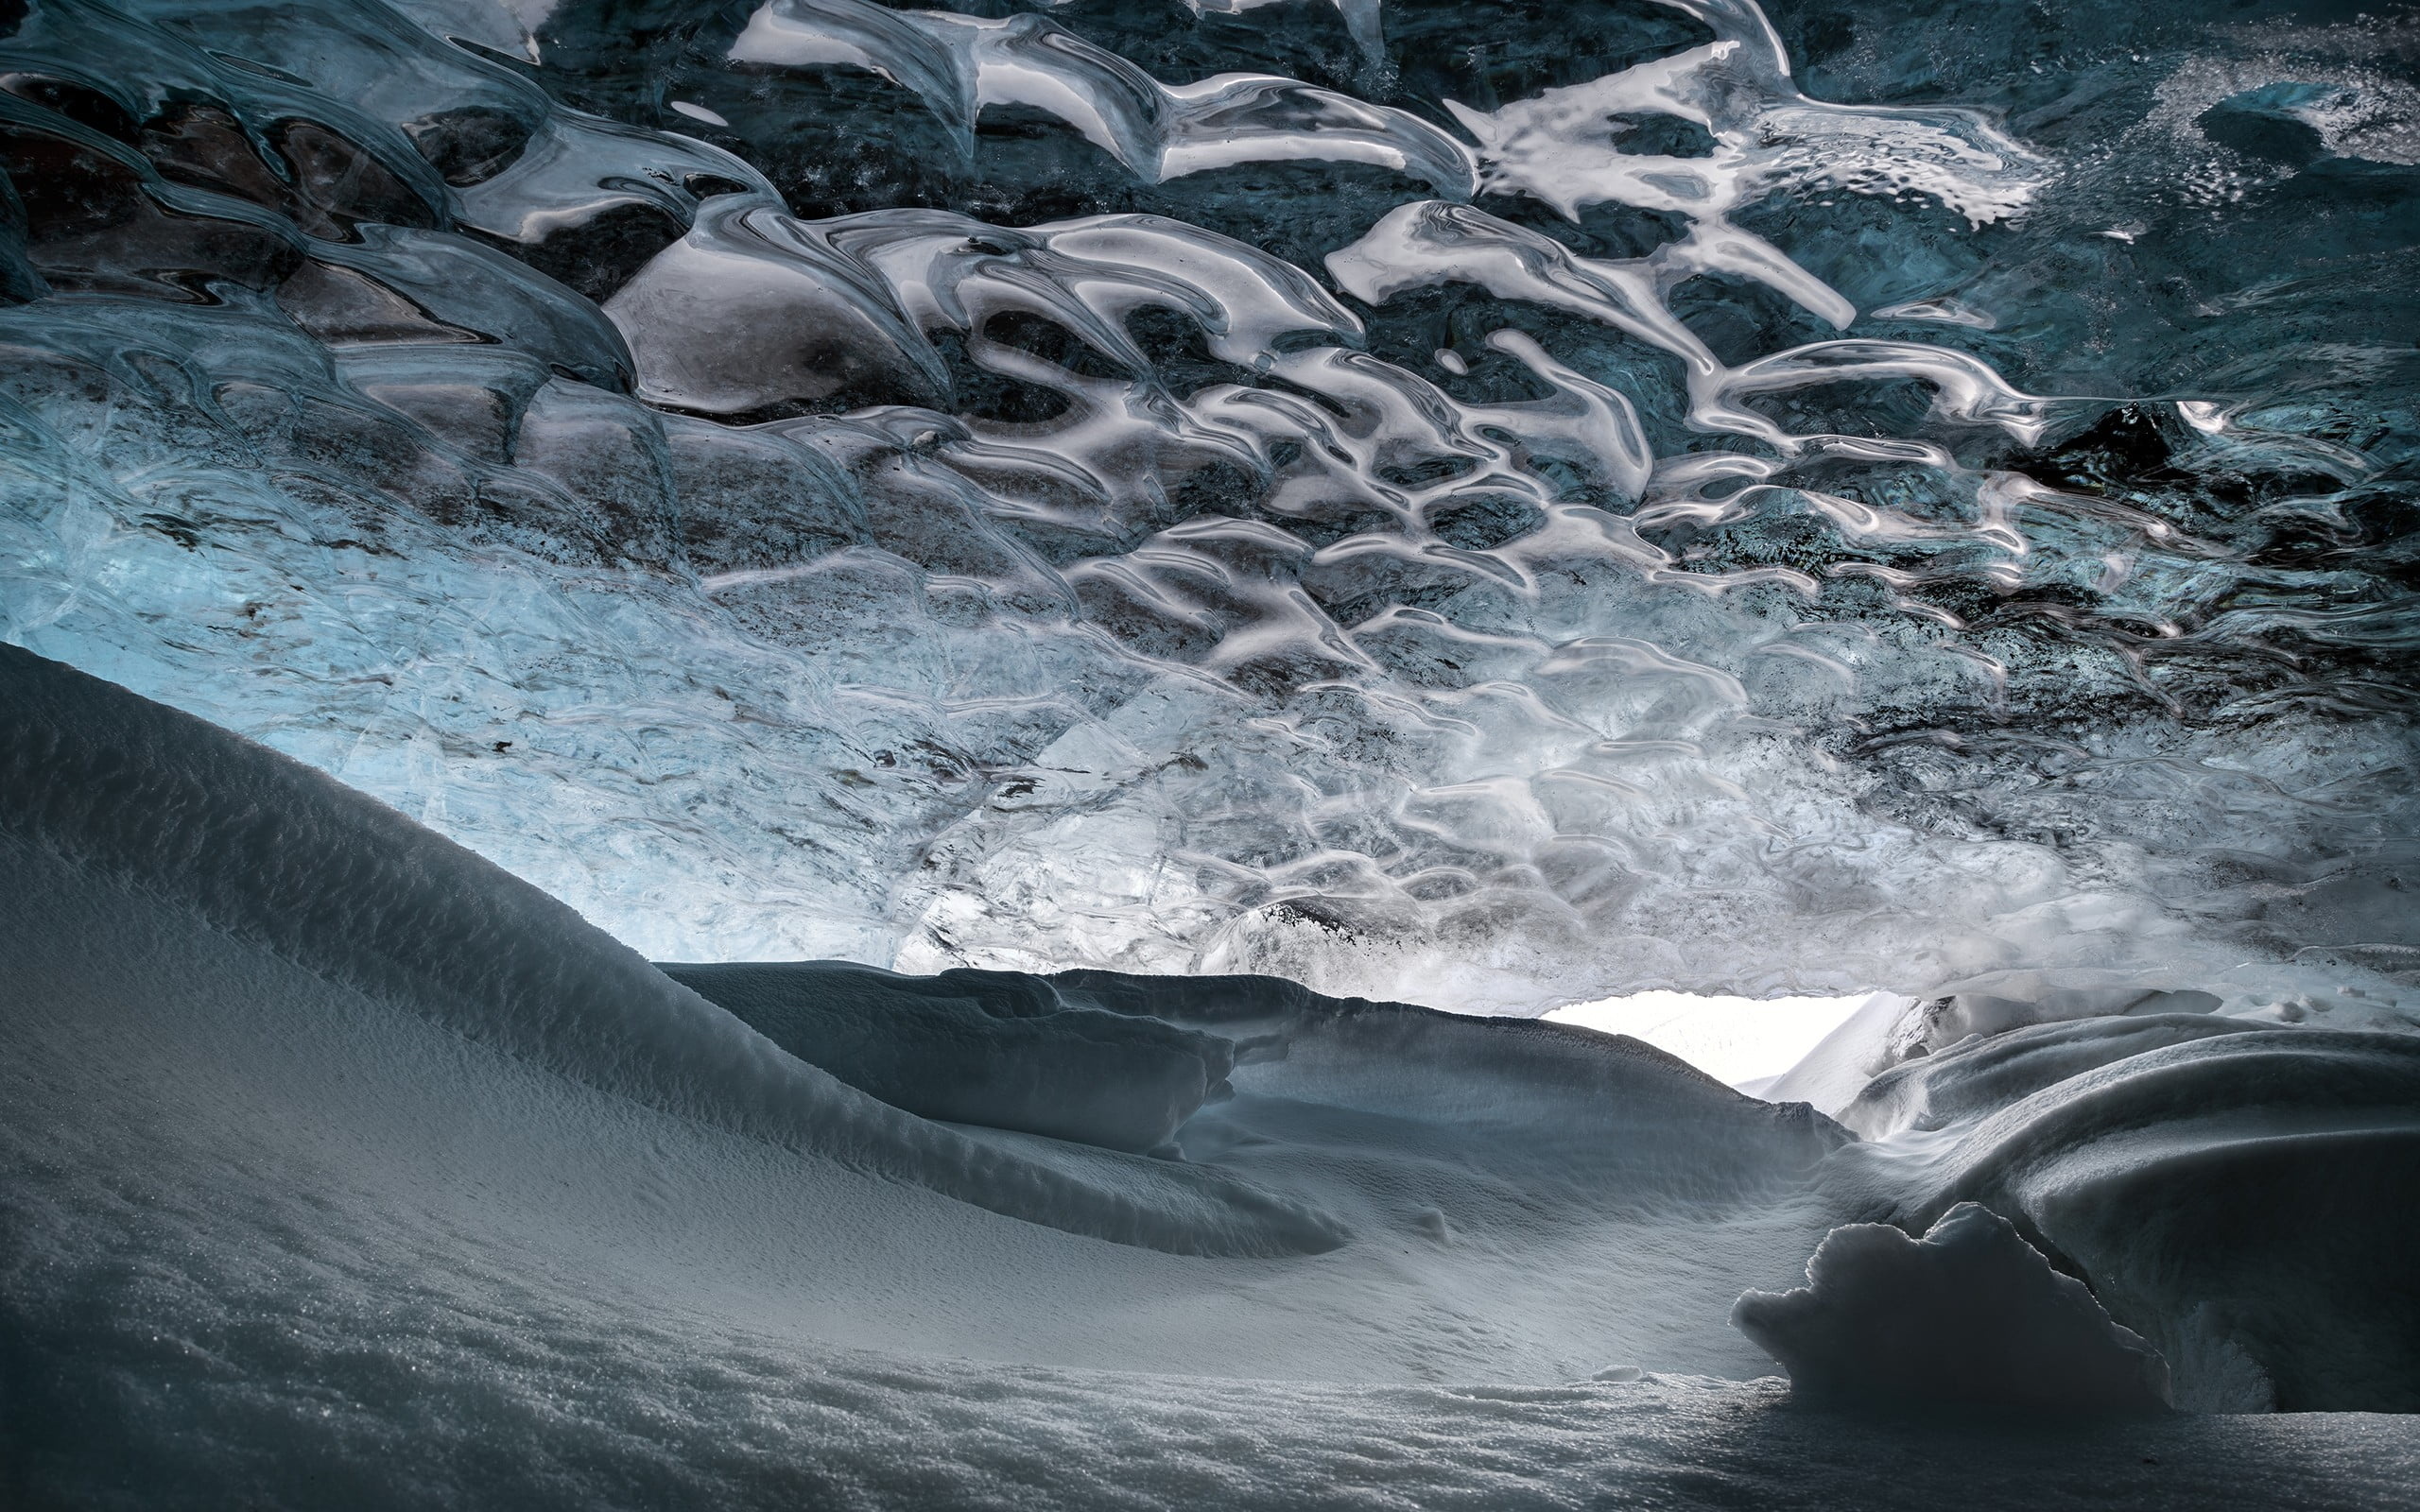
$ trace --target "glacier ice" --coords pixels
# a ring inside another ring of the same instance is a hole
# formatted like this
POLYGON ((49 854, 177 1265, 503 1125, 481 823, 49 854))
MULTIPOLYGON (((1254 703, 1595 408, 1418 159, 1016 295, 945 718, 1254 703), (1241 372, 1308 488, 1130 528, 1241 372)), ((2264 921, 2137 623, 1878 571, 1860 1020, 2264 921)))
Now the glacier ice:
POLYGON ((1834 104, 1902 94, 1889 51, 1834 47, 1830 21, 1727 3, 1585 5, 1490 40, 1454 8, 1202 7, 1165 27, 1107 1, 969 11, 795 0, 620 26, 593 6, 144 4, 31 4, 9 25, 6 560, 0 632, 258 737, 399 804, 663 959, 850 958, 878 967, 1275 971, 1329 990, 1522 1012, 1635 989, 1924 992, 1951 978, 2049 966, 2211 971, 2251 958, 2358 975, 2404 962, 2411 747, 2397 685, 2402 402, 2360 345, 2394 301, 2395 94, 2359 23, 2118 48, 2125 18, 2077 7, 2067 72, 1961 55, 1952 104, 1834 104), (2291 174, 2190 125, 2273 69, 2329 89, 2330 154, 2291 174), (2259 256, 2342 179, 2301 294, 2264 296, 2259 256), (2114 152, 2138 75, 2159 101, 2114 152))

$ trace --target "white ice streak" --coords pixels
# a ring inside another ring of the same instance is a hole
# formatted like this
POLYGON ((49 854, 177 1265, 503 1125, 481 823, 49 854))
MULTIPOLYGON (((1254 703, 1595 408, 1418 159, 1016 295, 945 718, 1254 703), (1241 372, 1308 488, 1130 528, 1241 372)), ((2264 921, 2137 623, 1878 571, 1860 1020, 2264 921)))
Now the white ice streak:
POLYGON ((1268 368, 1278 337, 1302 331, 1340 340, 1358 336, 1360 324, 1296 267, 1227 237, 1152 215, 1103 216, 1022 230, 1000 229, 948 211, 900 210, 810 222, 738 198, 709 202, 684 238, 658 255, 605 305, 607 313, 634 344, 642 396, 657 404, 722 414, 821 397, 861 383, 888 384, 940 400, 949 381, 925 333, 946 329, 963 335, 976 360, 996 368, 1017 356, 983 333, 992 316, 1016 312, 1048 318, 1138 377, 1151 367, 1124 326, 1127 316, 1150 305, 1176 311, 1201 327, 1214 353, 1239 364, 1268 368))
MULTIPOLYGON (((1721 271, 1764 284, 1845 327, 1856 316, 1849 303, 1764 242, 1724 227, 1710 232, 1703 226, 1641 258, 1617 261, 1583 257, 1552 239, 1468 206, 1426 200, 1395 208, 1355 243, 1328 256, 1327 269, 1342 290, 1374 306, 1413 290, 1451 284, 1474 284, 1505 301, 1545 305, 1596 320, 1679 359, 1687 387, 1690 423, 1699 429, 1745 435, 1793 452, 1806 442, 1743 404, 1746 399, 1846 382, 1924 381, 1932 390, 1934 417, 1951 423, 1997 426, 2024 444, 2039 441, 2056 413, 2055 403, 2017 391, 1981 360, 1945 348, 1865 337, 1812 343, 1736 365, 1722 363, 1668 308, 1669 292, 1700 272, 1721 271)), ((1754 466, 1746 458, 1724 465, 1754 466)))
POLYGON ((1610 202, 1684 215, 1710 239, 1737 240, 1732 256, 1749 264, 1781 254, 1726 223, 1730 212, 1772 189, 1832 189, 1875 196, 1920 195, 1936 199, 1978 226, 2017 215, 2029 203, 2045 175, 2041 162, 1976 112, 1945 107, 1884 108, 1836 105, 1808 98, 1793 83, 1784 50, 1760 9, 1740 0, 1661 0, 1709 26, 1717 40, 1582 84, 1551 89, 1487 114, 1448 100, 1447 107, 1478 141, 1483 189, 1530 194, 1573 218, 1589 206, 1610 202), (1673 116, 1706 130, 1714 145, 1704 157, 1623 152, 1620 143, 1643 116, 1673 116))
MULTIPOLYGON (((1342 17, 1355 43, 1366 59, 1375 61, 1383 59, 1383 0, 1326 0, 1342 17)), ((1188 8, 1197 14, 1239 14, 1287 2, 1283 0, 1184 0, 1188 8)))
POLYGON ((1021 106, 1056 116, 1141 177, 1155 182, 1247 163, 1304 160, 1374 164, 1426 181, 1443 193, 1466 198, 1475 186, 1473 163, 1464 145, 1416 116, 1278 76, 1230 72, 1182 86, 1165 86, 1136 66, 1032 12, 994 20, 932 10, 894 10, 861 0, 770 0, 752 14, 729 53, 735 64, 793 68, 841 66, 869 70, 916 93, 970 151, 976 120, 985 107, 1021 106))

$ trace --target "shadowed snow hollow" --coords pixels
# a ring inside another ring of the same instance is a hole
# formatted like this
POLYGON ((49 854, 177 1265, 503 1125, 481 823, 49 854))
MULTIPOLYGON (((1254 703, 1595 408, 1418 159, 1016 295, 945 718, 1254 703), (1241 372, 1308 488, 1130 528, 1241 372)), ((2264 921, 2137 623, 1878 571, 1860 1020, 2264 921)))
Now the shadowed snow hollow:
POLYGON ((1781 1294, 1750 1291, 1735 1306, 1732 1322, 1786 1366, 1795 1391, 1813 1403, 1901 1408, 2009 1408, 2052 1414, 2146 1413, 2170 1405, 2167 1363, 2139 1336, 2113 1322, 2082 1281, 2056 1273, 2005 1219, 1974 1203, 1953 1207, 1919 1241, 1888 1225, 1853 1225, 1833 1229, 1806 1263, 1807 1287, 1781 1294))

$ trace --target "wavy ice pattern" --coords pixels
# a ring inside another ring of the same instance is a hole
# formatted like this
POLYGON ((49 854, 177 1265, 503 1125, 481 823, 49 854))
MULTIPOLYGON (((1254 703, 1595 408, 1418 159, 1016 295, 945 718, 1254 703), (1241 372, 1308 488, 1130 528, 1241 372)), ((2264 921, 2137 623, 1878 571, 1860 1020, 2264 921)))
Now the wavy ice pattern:
POLYGON ((1911 990, 2016 969, 2251 973, 2281 999, 2394 993, 2411 954, 2408 359, 2374 335, 2411 297, 2393 270, 2409 195, 2369 23, 2198 37, 2189 63, 2126 41, 2123 18, 2073 22, 2063 71, 1978 61, 1938 88, 1970 106, 1831 103, 1893 94, 1887 53, 1738 3, 1590 4, 1505 28, 1479 8, 1201 4, 1168 17, 1098 0, 946 9, 796 0, 747 8, 447 0, 291 7, 34 0, 0 11, 0 131, 14 196, 0 212, 5 635, 273 744, 463 841, 653 956, 1285 973, 1320 988, 1515 1012, 1639 987, 1911 990), (2265 267, 2284 225, 2308 232, 2308 265, 2282 284, 2265 267), (2154 84, 2161 104, 2130 137, 2114 112, 2154 84))
POLYGON ((1249 163, 1295 159, 1375 163, 1467 198, 1475 186, 1472 155, 1458 140, 1419 117, 1275 76, 1227 73, 1174 88, 1033 12, 989 20, 939 11, 896 10, 864 0, 773 0, 752 14, 727 54, 733 63, 791 68, 835 65, 864 68, 915 92, 972 156, 978 115, 987 107, 1024 107, 1054 116, 1138 175, 1156 181, 1249 163))

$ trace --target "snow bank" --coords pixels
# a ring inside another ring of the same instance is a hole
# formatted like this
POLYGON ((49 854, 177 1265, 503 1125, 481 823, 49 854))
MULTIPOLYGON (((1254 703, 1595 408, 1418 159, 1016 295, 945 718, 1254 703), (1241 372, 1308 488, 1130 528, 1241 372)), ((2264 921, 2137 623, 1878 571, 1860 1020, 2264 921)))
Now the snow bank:
POLYGON ((1842 1114, 1854 1125, 1893 1138, 1848 1151, 1828 1174, 1847 1198, 1874 1203, 1912 1228, 1973 1200, 2011 1216, 2031 1242, 2087 1277, 2112 1314, 2151 1339, 2176 1367, 2179 1403, 2208 1409, 2420 1410, 2420 1294, 2411 1286, 2411 1258, 2420 1228, 2420 1038, 2179 1014, 2045 1023, 1955 1046, 1881 1077, 1842 1114))
POLYGON ((2081 1281, 2057 1273, 2004 1219, 1975 1203, 1952 1208, 1919 1242, 1889 1225, 1852 1225, 1834 1229, 1807 1261, 1808 1287, 1780 1294, 1750 1291, 1735 1306, 1733 1323, 1785 1366, 1797 1394, 1821 1404, 1996 1407, 2065 1414, 2148 1413, 2170 1405, 2167 1363, 2142 1338, 2115 1323, 2081 1281))
POLYGON ((436 1022, 467 1040, 618 1096, 918 1184, 1018 1218, 1131 1244, 1188 1253, 1300 1254, 1337 1246, 1345 1233, 1318 1212, 1214 1173, 1173 1165, 1092 1180, 889 1108, 805 1063, 662 973, 555 900, 389 809, 295 762, 198 720, 11 645, 0 648, 0 833, 144 895, 342 987, 436 1022))
MULTIPOLYGON (((201 1316, 275 1321, 302 1307, 295 1278, 326 1265, 377 1296, 576 1295, 598 1308, 773 1336, 786 1355, 818 1341, 929 1353, 1265 1379, 1570 1379, 1612 1357, 1683 1371, 1753 1372, 1754 1354, 1722 1320, 1739 1288, 1783 1276, 1831 1224, 1808 1173, 1844 1136, 1825 1120, 1745 1099, 1648 1046, 1549 1024, 1465 1019, 1391 1004, 1326 999, 1275 979, 959 973, 937 981, 856 973, 882 1014, 925 996, 1023 1034, 1024 1100, 946 1109, 1011 1126, 933 1123, 849 1088, 641 961, 558 903, 397 815, 260 747, 22 651, 0 656, 0 1229, 54 1262, 0 1288, 0 1332, 45 1307, 176 1332, 201 1316), (1125 1126, 1136 1143, 1195 1102, 1219 1066, 1234 1093, 1195 1107, 1155 1159, 1064 1137, 1110 1138, 1099 1055, 1139 1062, 1173 1046, 1188 1052, 1125 1126), (164 1279, 137 1299, 112 1292, 112 1257, 131 1252, 164 1279), (131 1237, 114 1226, 131 1191, 151 1215, 131 1237)), ((886 1042, 903 1097, 977 1058, 946 1035, 886 1042)), ((291 1366, 300 1380, 337 1368, 311 1345, 291 1366)), ((831 981, 831 967, 769 970, 831 981)))
POLYGON ((1149 1018, 1110 1012, 1063 999, 1045 979, 1015 973, 959 970, 925 979, 836 961, 781 964, 664 965, 666 974, 731 1011, 783 1048, 885 1102, 929 1118, 1030 1132, 1122 1150, 1146 1151, 1163 1144, 1213 1094, 1224 1095, 1236 1055, 1232 1041, 1149 1018))

